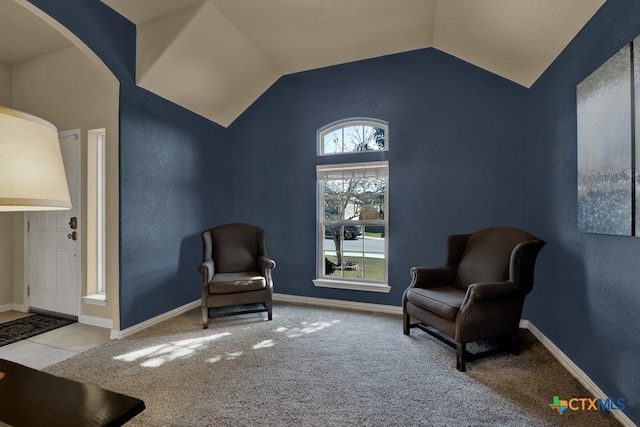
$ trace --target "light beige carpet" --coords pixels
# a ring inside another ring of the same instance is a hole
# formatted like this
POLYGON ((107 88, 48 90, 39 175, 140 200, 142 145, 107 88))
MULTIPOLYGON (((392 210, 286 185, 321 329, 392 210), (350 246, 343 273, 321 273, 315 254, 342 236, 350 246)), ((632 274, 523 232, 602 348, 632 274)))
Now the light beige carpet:
POLYGON ((279 303, 275 305, 273 321, 267 322, 263 313, 215 319, 207 330, 201 329, 200 310, 196 309, 127 338, 110 342, 46 369, 50 373, 93 384, 143 399, 148 408, 129 423, 133 426, 508 426, 619 426, 612 415, 595 411, 566 411, 562 416, 548 407, 556 394, 563 399, 590 395, 527 331, 522 331, 522 352, 520 356, 502 355, 469 363, 465 374, 455 370, 455 351, 419 330, 413 330, 411 337, 403 336, 401 317, 279 303))

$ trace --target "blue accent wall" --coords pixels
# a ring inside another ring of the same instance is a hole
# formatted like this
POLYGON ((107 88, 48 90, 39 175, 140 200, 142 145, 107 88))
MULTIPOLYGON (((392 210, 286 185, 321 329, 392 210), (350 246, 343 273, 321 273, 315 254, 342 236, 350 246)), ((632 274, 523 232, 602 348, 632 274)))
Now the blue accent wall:
POLYGON ((524 204, 525 160, 526 89, 434 49, 425 49, 316 70, 282 77, 238 119, 229 128, 229 138, 236 151, 234 183, 238 220, 259 225, 268 232, 268 250, 278 264, 274 272, 274 290, 279 293, 401 306, 402 294, 410 282, 410 267, 417 265, 440 265, 444 262, 446 236, 494 225, 524 226, 524 204), (316 276, 316 164, 361 160, 388 160, 390 169, 389 188, 389 281, 392 289, 389 294, 313 287, 312 281, 316 276), (389 121, 389 152, 320 157, 316 155, 316 130, 329 123, 349 117, 369 117, 389 121))
POLYGON ((625 398, 629 404, 625 412, 635 422, 640 422, 640 322, 638 314, 640 303, 640 239, 581 233, 577 232, 577 133, 576 86, 623 46, 640 34, 640 3, 636 0, 609 0, 530 90, 527 159, 526 209, 529 229, 547 238, 548 244, 540 254, 535 289, 528 299, 523 317, 530 320, 594 381, 611 398, 625 398))
POLYGON ((196 269, 203 258, 200 232, 227 220, 232 194, 226 190, 228 170, 230 165, 224 142, 223 128, 138 87, 124 85, 121 89, 120 114, 120 307, 121 330, 200 298, 201 278, 196 269))

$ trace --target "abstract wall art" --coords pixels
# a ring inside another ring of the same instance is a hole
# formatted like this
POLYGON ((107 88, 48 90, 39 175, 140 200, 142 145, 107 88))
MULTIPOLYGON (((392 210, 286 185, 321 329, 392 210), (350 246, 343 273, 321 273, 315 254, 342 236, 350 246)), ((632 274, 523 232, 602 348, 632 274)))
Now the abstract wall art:
POLYGON ((636 205, 640 195, 639 179, 636 172, 637 154, 639 150, 637 144, 640 139, 636 134, 638 120, 637 113, 640 109, 637 94, 640 90, 640 37, 625 46, 577 86, 578 195, 578 231, 590 233, 631 236, 640 235, 640 230, 636 230, 639 210, 636 205))

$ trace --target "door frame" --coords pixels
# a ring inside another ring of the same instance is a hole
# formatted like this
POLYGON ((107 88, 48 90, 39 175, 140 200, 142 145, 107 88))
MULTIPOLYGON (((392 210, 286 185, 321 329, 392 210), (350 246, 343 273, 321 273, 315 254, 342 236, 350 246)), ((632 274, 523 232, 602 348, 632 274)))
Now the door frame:
MULTIPOLYGON (((77 135, 76 142, 73 149, 77 151, 78 161, 75 180, 77 180, 75 200, 76 200, 76 206, 74 206, 78 220, 78 227, 76 231, 78 235, 77 246, 77 269, 76 273, 77 287, 77 295, 71 296, 75 298, 77 317, 79 318, 81 314, 81 303, 83 290, 86 286, 84 282, 82 273, 85 267, 86 260, 83 254, 83 244, 82 246, 83 234, 84 214, 82 192, 83 185, 82 172, 83 157, 82 142, 82 130, 79 128, 68 130, 58 132, 59 145, 61 139, 71 136, 77 135)), ((33 272, 29 268, 30 263, 29 252, 29 237, 28 230, 29 212, 25 212, 23 216, 24 246, 24 264, 25 270, 23 296, 25 311, 29 312, 31 305, 29 288, 32 288, 32 277, 33 272)), ((71 201, 75 197, 71 194, 71 201)))

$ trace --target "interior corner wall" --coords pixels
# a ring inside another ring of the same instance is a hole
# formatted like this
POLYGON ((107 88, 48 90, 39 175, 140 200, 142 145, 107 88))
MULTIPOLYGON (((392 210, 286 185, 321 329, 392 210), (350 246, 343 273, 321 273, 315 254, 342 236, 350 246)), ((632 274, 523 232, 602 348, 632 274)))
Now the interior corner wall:
POLYGON ((603 6, 531 89, 527 145, 527 226, 549 242, 539 256, 535 288, 528 300, 524 317, 531 321, 595 382, 611 399, 625 398, 627 403, 626 415, 636 423, 640 422, 640 343, 638 312, 640 305, 640 261, 640 238, 581 233, 577 231, 577 129, 576 86, 622 47, 640 34, 640 4, 635 0, 609 0, 603 6))
POLYGON ((230 138, 236 150, 235 189, 237 200, 237 220, 257 225, 267 230, 269 255, 278 262, 274 273, 274 289, 278 293, 400 306, 403 293, 410 281, 410 267, 418 265, 440 266, 444 262, 446 237, 451 234, 465 233, 494 225, 524 226, 523 208, 526 89, 435 49, 425 49, 290 75, 281 78, 229 127, 230 138), (316 165, 322 163, 345 163, 364 160, 389 160, 389 283, 392 289, 389 294, 313 287, 316 265, 316 165), (337 120, 353 117, 369 117, 389 121, 388 152, 317 157, 316 130, 337 120))
POLYGON ((120 295, 121 329, 129 327, 200 298, 201 279, 197 270, 202 258, 202 245, 200 233, 221 221, 230 207, 229 172, 232 163, 224 137, 223 128, 203 118, 138 87, 124 86, 121 90, 120 208, 121 250, 120 266, 121 278, 120 295))

